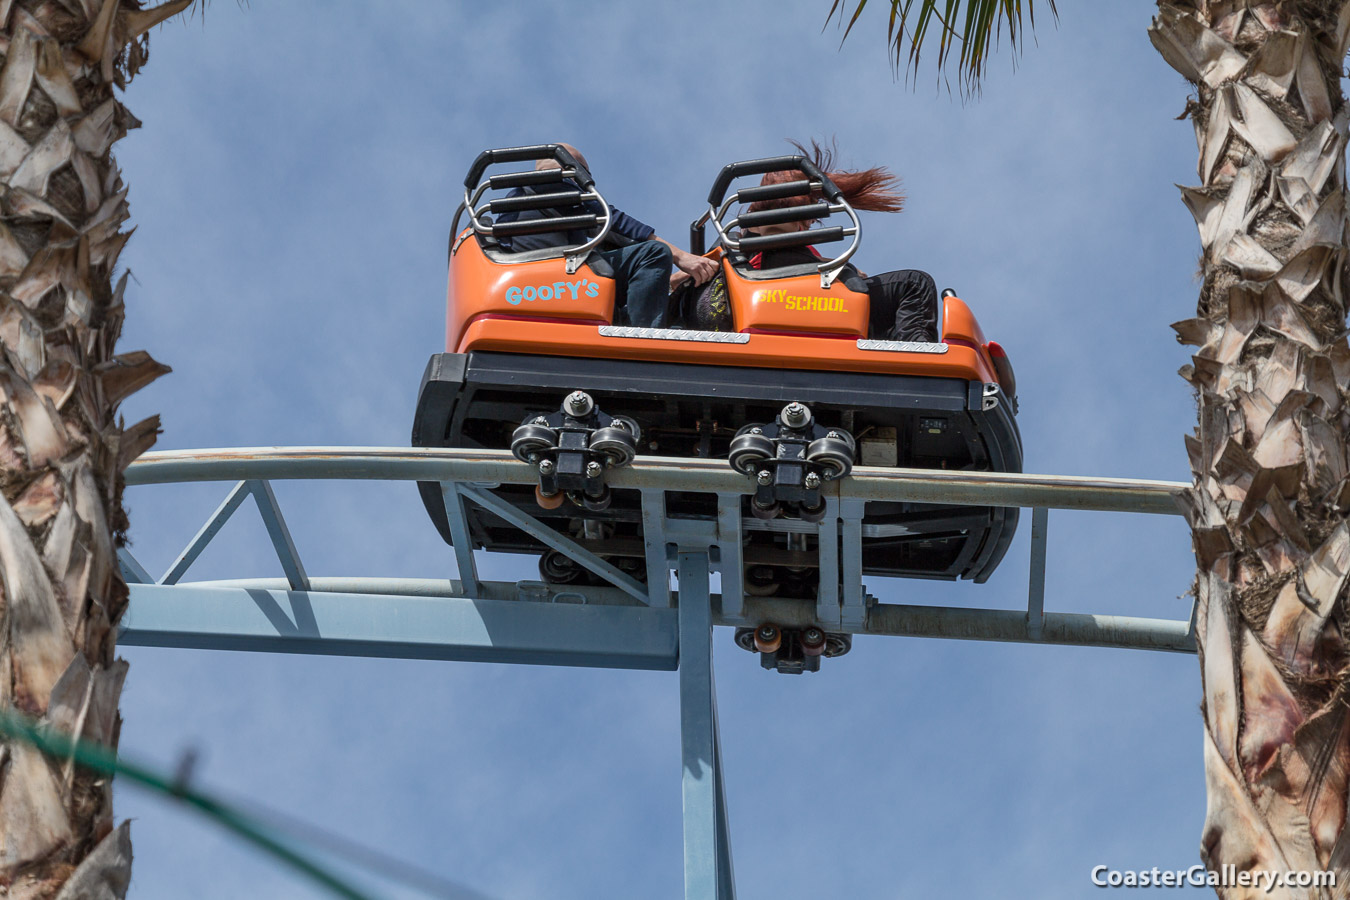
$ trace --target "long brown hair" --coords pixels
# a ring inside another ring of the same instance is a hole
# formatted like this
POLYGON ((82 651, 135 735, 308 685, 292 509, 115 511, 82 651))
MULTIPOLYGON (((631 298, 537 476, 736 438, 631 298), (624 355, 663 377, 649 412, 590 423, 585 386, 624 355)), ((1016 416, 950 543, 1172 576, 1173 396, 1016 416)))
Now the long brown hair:
MULTIPOLYGON (((810 151, 795 139, 789 141, 801 154, 811 160, 839 188, 850 205, 857 209, 885 212, 900 212, 906 196, 899 190, 899 178, 884 167, 875 167, 859 171, 832 169, 838 146, 833 141, 825 147, 812 138, 810 151)), ((821 199, 818 192, 812 192, 810 199, 806 195, 753 202, 747 209, 752 212, 803 205, 821 199)), ((764 174, 760 185, 771 185, 806 179, 806 174, 798 170, 784 170, 764 174)))

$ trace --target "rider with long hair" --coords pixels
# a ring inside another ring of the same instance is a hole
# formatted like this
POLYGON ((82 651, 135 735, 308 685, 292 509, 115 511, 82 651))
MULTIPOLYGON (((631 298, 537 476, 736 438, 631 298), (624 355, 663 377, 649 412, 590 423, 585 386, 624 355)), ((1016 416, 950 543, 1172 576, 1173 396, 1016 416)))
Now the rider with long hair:
MULTIPOLYGON (((896 270, 868 277, 850 265, 844 271, 845 284, 854 276, 862 281, 869 296, 869 336, 876 339, 928 342, 937 341, 937 291, 933 278, 924 272, 912 269, 896 270)), ((899 190, 899 179, 884 166, 858 171, 833 169, 835 149, 823 147, 812 139, 810 151, 795 141, 790 142, 837 186, 851 206, 858 210, 900 212, 905 198, 899 190)), ((774 268, 817 262, 821 258, 812 246, 758 252, 747 261, 752 268, 774 268)), ((747 209, 751 212, 786 208, 820 202, 821 196, 813 194, 753 202, 747 209)), ((746 229, 747 233, 764 235, 808 230, 814 219, 746 229)), ((760 181, 763 186, 808 178, 801 170, 767 172, 760 181)))

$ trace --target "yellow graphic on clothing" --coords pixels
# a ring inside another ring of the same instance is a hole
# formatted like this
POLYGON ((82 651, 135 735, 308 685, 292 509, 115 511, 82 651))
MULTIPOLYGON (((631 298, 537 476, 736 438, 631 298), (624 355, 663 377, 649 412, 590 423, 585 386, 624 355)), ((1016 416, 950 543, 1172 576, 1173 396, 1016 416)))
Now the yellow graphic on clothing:
POLYGON ((760 290, 753 293, 752 302, 763 303, 782 304, 787 310, 807 312, 830 312, 847 313, 843 297, 802 295, 790 294, 784 289, 776 290, 760 290))

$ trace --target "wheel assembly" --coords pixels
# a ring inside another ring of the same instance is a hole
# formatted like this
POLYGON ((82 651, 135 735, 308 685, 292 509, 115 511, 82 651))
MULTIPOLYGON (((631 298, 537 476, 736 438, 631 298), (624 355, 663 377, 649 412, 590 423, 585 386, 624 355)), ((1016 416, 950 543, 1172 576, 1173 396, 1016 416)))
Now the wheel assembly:
POLYGON ((635 457, 641 433, 636 421, 624 416, 611 416, 601 411, 589 394, 578 390, 567 395, 555 413, 528 417, 512 434, 511 451, 516 458, 535 466, 539 477, 536 499, 544 509, 558 508, 564 495, 588 510, 601 511, 610 505, 609 489, 604 480, 608 470, 629 465, 635 457))
POLYGON ((856 456, 856 442, 850 433, 842 428, 828 428, 817 424, 811 410, 802 403, 794 401, 785 405, 773 423, 744 425, 730 442, 728 460, 733 469, 754 479, 756 486, 751 502, 751 513, 759 519, 773 519, 786 510, 795 510, 800 518, 810 522, 820 522, 826 510, 819 489, 824 482, 844 477, 850 472, 856 456))
POLYGON ((762 668, 788 674, 819 671, 822 658, 842 656, 851 649, 851 635, 844 633, 830 633, 818 626, 812 625, 799 628, 781 628, 773 623, 765 622, 753 628, 746 627, 738 628, 735 634, 735 642, 741 649, 759 654, 762 668))

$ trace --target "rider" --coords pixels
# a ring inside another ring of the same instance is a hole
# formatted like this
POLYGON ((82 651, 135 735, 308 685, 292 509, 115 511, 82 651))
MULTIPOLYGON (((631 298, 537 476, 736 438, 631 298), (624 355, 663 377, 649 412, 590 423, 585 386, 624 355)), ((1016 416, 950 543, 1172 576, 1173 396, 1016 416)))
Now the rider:
MULTIPOLYGON (((921 342, 937 342, 937 291, 933 278, 923 271, 910 269, 890 271, 870 278, 849 265, 844 268, 844 277, 855 276, 862 280, 869 297, 869 336, 878 339, 921 342)), ((795 141, 793 145, 805 156, 812 158, 818 168, 839 188, 850 205, 857 209, 887 212, 899 212, 905 197, 897 190, 898 178, 883 167, 859 171, 832 171, 834 151, 822 147, 813 140, 811 152, 795 141)), ((758 252, 748 260, 752 268, 775 268, 819 261, 821 257, 812 246, 758 252)), ((749 212, 785 208, 817 202, 822 198, 813 194, 750 203, 749 212)), ((813 221, 797 221, 745 229, 748 233, 760 235, 808 230, 813 221)), ((763 186, 808 178, 804 172, 792 170, 766 173, 760 181, 763 186)))
MULTIPOLYGON (((719 270, 717 264, 709 259, 691 254, 655 235, 653 228, 610 205, 611 227, 609 243, 622 245, 592 252, 592 257, 600 257, 613 271, 616 285, 615 324, 657 328, 666 327, 669 321, 668 291, 672 263, 699 284, 706 282, 719 270)), ((501 241, 504 250, 514 252, 584 244, 591 236, 580 230, 519 236, 501 241)), ((579 206, 556 211, 555 215, 605 214, 598 201, 592 200, 579 206)), ((499 222, 545 217, 547 213, 537 210, 502 213, 499 222)), ((511 197, 557 190, 554 185, 537 190, 533 187, 517 188, 508 193, 511 197)), ((560 143, 582 166, 589 167, 584 156, 570 144, 560 143)), ((541 159, 535 164, 537 170, 561 167, 555 159, 541 159)), ((575 183, 564 182, 575 189, 575 183)))

